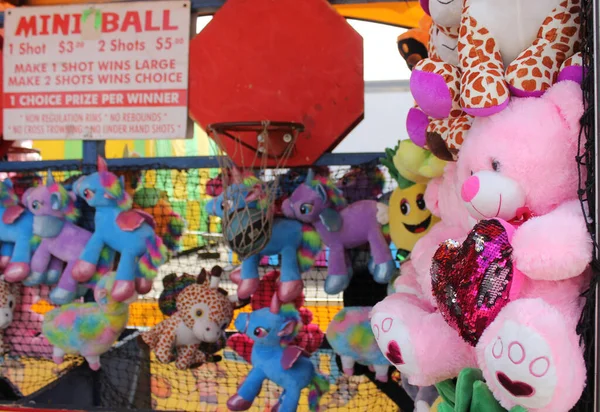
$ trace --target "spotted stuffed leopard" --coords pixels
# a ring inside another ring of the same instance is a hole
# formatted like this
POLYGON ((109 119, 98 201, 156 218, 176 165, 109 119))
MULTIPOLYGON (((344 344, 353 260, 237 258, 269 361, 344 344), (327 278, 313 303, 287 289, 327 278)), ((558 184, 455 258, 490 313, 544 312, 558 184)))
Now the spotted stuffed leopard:
POLYGON ((0 276, 0 356, 4 356, 10 351, 10 347, 4 340, 4 330, 12 323, 14 310, 17 303, 17 299, 19 298, 19 285, 17 284, 7 282, 0 276))
POLYGON ((202 349, 208 344, 216 344, 224 341, 226 328, 232 321, 235 304, 227 297, 227 292, 218 287, 220 279, 221 270, 217 267, 211 271, 210 280, 204 270, 198 277, 197 283, 185 287, 176 297, 176 311, 168 318, 140 336, 142 340, 155 354, 158 360, 163 363, 169 363, 175 361, 175 366, 179 369, 186 369, 197 366, 207 361, 207 353, 202 349))
POLYGON ((429 150, 440 159, 448 161, 456 160, 456 156, 466 133, 470 128, 472 117, 466 114, 460 106, 460 72, 458 68, 458 54, 457 50, 460 18, 452 18, 462 6, 462 0, 456 0, 445 5, 435 4, 428 5, 427 9, 434 12, 434 22, 443 21, 447 26, 432 24, 430 31, 430 40, 428 45, 429 57, 420 61, 414 68, 411 78, 411 91, 416 102, 416 107, 410 110, 407 120, 407 128, 411 140, 420 146, 426 145, 429 150), (437 93, 441 93, 445 104, 439 105, 440 97, 437 93), (437 82, 429 81, 432 76, 436 77, 437 82))
MULTIPOLYGON (((511 94, 518 97, 540 96, 558 80, 560 72, 566 60, 578 52, 580 48, 580 0, 563 0, 556 7, 557 0, 548 0, 536 3, 541 13, 546 6, 551 11, 543 21, 533 42, 516 56, 510 56, 501 46, 490 30, 474 17, 472 7, 477 7, 480 11, 484 6, 491 7, 483 0, 467 0, 463 13, 458 45, 459 53, 459 65, 461 72, 461 95, 460 104, 466 112, 476 116, 488 116, 502 110, 508 103, 511 94), (486 3, 482 7, 479 3, 486 3)), ((495 2, 498 8, 508 6, 500 2, 495 2)), ((493 10, 484 12, 493 16, 493 10)), ((521 3, 529 0, 512 0, 521 3)))

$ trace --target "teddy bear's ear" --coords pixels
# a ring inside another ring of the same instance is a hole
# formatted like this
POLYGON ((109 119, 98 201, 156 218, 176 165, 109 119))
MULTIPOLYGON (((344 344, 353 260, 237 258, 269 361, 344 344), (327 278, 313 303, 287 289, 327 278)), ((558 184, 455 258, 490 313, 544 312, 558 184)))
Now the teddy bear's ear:
POLYGON ((560 114, 568 127, 572 132, 580 130, 580 120, 584 112, 583 97, 583 93, 579 84, 572 81, 562 81, 553 86, 544 94, 543 98, 552 102, 557 108, 560 114))

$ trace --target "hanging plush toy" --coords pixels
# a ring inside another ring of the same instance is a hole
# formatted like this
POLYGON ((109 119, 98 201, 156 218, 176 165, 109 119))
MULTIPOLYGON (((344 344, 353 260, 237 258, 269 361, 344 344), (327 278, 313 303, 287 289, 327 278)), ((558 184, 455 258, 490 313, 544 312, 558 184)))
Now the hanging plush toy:
POLYGON ((475 360, 467 344, 456 338, 456 333, 446 326, 437 308, 437 304, 432 294, 430 269, 432 259, 440 243, 450 238, 461 240, 465 238, 471 227, 469 214, 461 198, 456 173, 456 163, 447 163, 443 176, 432 180, 428 184, 424 196, 427 206, 431 213, 442 219, 434 227, 415 244, 410 256, 400 267, 400 276, 395 282, 396 293, 389 296, 375 306, 372 312, 372 327, 381 350, 411 384, 423 388, 430 386, 441 380, 457 376, 462 364, 474 364, 475 360), (399 312, 410 313, 413 318, 431 325, 433 331, 438 324, 442 326, 434 339, 419 342, 425 352, 429 351, 427 358, 432 360, 407 367, 399 361, 401 355, 403 360, 406 355, 400 354, 398 343, 408 335, 403 329, 391 327, 391 321, 395 319, 399 312), (447 350, 454 353, 456 362, 442 367, 438 361, 438 355, 446 359, 447 350), (436 345, 441 340, 447 341, 449 346, 438 352, 431 352, 429 345, 436 345))
POLYGON ((398 187, 392 192, 389 204, 390 236, 397 249, 397 258, 402 262, 408 257, 416 242, 421 238, 440 220, 428 210, 425 200, 426 183, 432 178, 441 175, 443 166, 447 163, 432 156, 425 150, 416 146, 410 140, 403 140, 394 150, 386 149, 387 158, 381 159, 382 164, 387 167, 392 178, 396 180, 398 187))
MULTIPOLYGON (((293 302, 301 317, 302 325, 295 338, 290 344, 299 347, 310 356, 320 348, 325 336, 317 324, 313 324, 313 313, 304 306, 304 297, 302 294, 293 302)), ((279 271, 272 271, 261 277, 259 288, 252 296, 250 304, 253 311, 271 306, 275 294, 278 288, 279 271)), ((237 333, 230 336, 227 341, 227 345, 235 352, 247 361, 251 363, 251 356, 252 348, 254 344, 252 339, 246 335, 237 333)), ((235 283, 240 283, 239 275, 231 273, 229 278, 235 283)))
POLYGON ((48 304, 48 300, 49 290, 48 286, 41 285, 34 288, 18 285, 19 295, 13 314, 13 318, 12 322, 5 331, 4 336, 4 343, 10 345, 10 354, 18 356, 51 359, 53 350, 52 346, 42 334, 42 328, 45 314, 55 308, 48 304))
POLYGON ((29 275, 32 250, 35 246, 33 232, 33 215, 24 207, 20 204, 19 200, 14 191, 12 183, 10 179, 6 179, 0 182, 0 214, 2 218, 0 221, 0 240, 1 244, 0 251, 0 267, 5 268, 4 273, 5 279, 10 282, 18 282, 24 279, 29 275))
POLYGON ((325 291, 329 294, 336 294, 342 292, 349 285, 351 274, 351 268, 348 263, 348 257, 345 250, 358 247, 368 243, 371 250, 372 258, 368 268, 376 281, 383 284, 387 283, 391 278, 396 270, 396 266, 390 252, 388 244, 382 232, 382 226, 389 223, 388 206, 372 200, 363 200, 348 206, 341 193, 330 179, 315 179, 313 173, 309 172, 306 182, 297 188, 289 199, 283 203, 283 211, 286 216, 314 225, 325 245, 329 247, 329 261, 328 274, 325 284, 325 291))
POLYGON ((367 366, 375 373, 376 380, 383 382, 388 382, 388 372, 390 365, 388 361, 380 351, 370 326, 369 315, 371 307, 345 307, 335 315, 329 325, 326 333, 327 339, 333 350, 340 356, 344 373, 348 375, 353 375, 355 363, 367 366))
POLYGON ((376 200, 382 195, 385 182, 385 177, 377 165, 370 166, 363 165, 353 167, 339 179, 336 185, 341 192, 343 196, 349 204, 362 200, 376 200))
MULTIPOLYGON (((241 281, 238 287, 237 293, 240 300, 248 299, 257 289, 259 285, 259 277, 258 268, 262 256, 281 255, 281 281, 277 292, 280 300, 285 303, 293 301, 299 296, 303 288, 301 274, 309 270, 313 265, 318 254, 321 250, 321 241, 319 235, 311 225, 294 220, 274 217, 272 222, 271 237, 260 241, 265 241, 265 247, 257 253, 251 255, 242 261, 241 274, 241 281)), ((211 215, 222 217, 235 214, 239 209, 246 208, 261 212, 265 210, 265 204, 261 181, 253 176, 242 177, 238 170, 233 169, 233 181, 226 191, 206 204, 206 212, 211 215)), ((262 228, 255 228, 256 232, 263 233, 262 228)), ((240 229, 242 233, 250 230, 240 229)), ((260 234, 253 239, 264 236, 260 234)))
MULTIPOLYGON (((79 211, 75 205, 75 194, 66 191, 62 185, 54 182, 51 172, 48 171, 47 184, 26 190, 23 199, 24 204, 34 216, 33 221, 34 234, 42 239, 31 260, 31 274, 22 282, 27 286, 35 286, 43 283, 52 285, 59 283, 49 296, 52 302, 58 305, 69 303, 78 296, 81 296, 87 292, 87 287, 80 287, 72 275, 73 268, 84 248, 91 237, 92 233, 75 225, 79 215, 79 211), (63 261, 66 266, 62 269, 63 261)), ((105 247, 101 253, 96 272, 94 276, 102 276, 111 270, 115 252, 105 247)), ((92 279, 92 285, 97 283, 98 279, 92 279)))
POLYGON ((272 313, 268 307, 249 313, 240 313, 235 322, 236 329, 245 334, 255 341, 252 351, 252 368, 235 395, 228 400, 227 407, 232 411, 244 411, 249 409, 260 392, 264 380, 268 379, 280 386, 283 390, 279 401, 272 411, 293 412, 297 411, 302 389, 309 387, 309 411, 319 411, 318 406, 321 396, 329 390, 329 384, 326 378, 318 373, 310 359, 304 356, 302 349, 289 344, 297 334, 301 325, 299 313, 292 304, 286 304, 281 307, 277 313, 272 313))
POLYGON ((146 213, 132 208, 132 200, 124 190, 123 181, 108 171, 105 160, 98 157, 98 172, 81 178, 74 184, 76 194, 85 199, 88 204, 96 208, 95 219, 95 231, 85 247, 73 269, 73 278, 82 283, 87 282, 95 273, 103 248, 107 246, 120 253, 120 260, 116 271, 117 275, 112 292, 112 298, 121 302, 130 298, 136 291, 141 294, 148 293, 152 287, 152 280, 156 277, 158 269, 167 260, 167 251, 161 239, 154 231, 155 224, 153 218, 146 213))
MULTIPOLYGON (((180 250, 180 243, 185 227, 185 222, 179 214, 174 211, 166 191, 155 188, 140 187, 143 175, 142 170, 128 170, 115 172, 118 177, 123 177, 125 190, 129 194, 133 201, 132 207, 139 209, 153 217, 155 224, 155 231, 160 236, 170 253, 174 253, 180 250)), ((123 158, 140 158, 139 154, 134 152, 130 154, 127 144, 123 153, 123 158)))
POLYGON ((0 278, 0 356, 3 357, 10 352, 10 346, 4 335, 6 330, 13 321, 13 315, 20 296, 20 286, 16 284, 7 283, 3 278, 0 278))
POLYGON ((455 160, 457 150, 470 126, 472 119, 461 108, 459 102, 460 96, 457 84, 460 80, 460 72, 456 67, 458 63, 458 42, 462 5, 463 0, 455 0, 446 2, 423 0, 421 4, 426 13, 431 16, 433 23, 431 27, 428 48, 428 58, 421 60, 415 67, 411 75, 411 91, 418 106, 409 111, 407 118, 407 128, 408 134, 412 141, 420 147, 427 147, 433 154, 441 159, 449 161, 455 160), (428 99, 433 92, 420 82, 425 73, 436 71, 443 71, 445 75, 444 80, 449 84, 456 84, 455 88, 449 88, 451 96, 443 96, 450 101, 444 105, 434 105, 428 99))
POLYGON ((507 3, 490 0, 464 0, 458 45, 459 55, 459 65, 421 63, 414 69, 420 73, 411 80, 411 90, 420 107, 427 113, 438 113, 442 116, 456 105, 456 97, 460 95, 458 106, 473 116, 489 116, 505 108, 511 94, 515 96, 539 96, 557 81, 581 79, 576 70, 570 68, 579 65, 580 34, 579 30, 580 0, 511 0, 507 3), (561 77, 560 70, 565 70, 561 77))
POLYGON ((202 344, 215 344, 224 338, 225 329, 232 322, 234 305, 227 296, 226 292, 218 287, 222 270, 218 266, 212 269, 210 279, 204 269, 197 279, 197 283, 186 287, 176 295, 176 307, 177 311, 168 318, 141 335, 143 341, 155 354, 158 360, 163 363, 169 363, 175 361, 175 366, 179 369, 186 369, 199 366, 207 361, 207 354, 200 350, 202 344))
POLYGON ((405 32, 398 37, 397 42, 399 52, 403 59, 405 60, 409 70, 413 70, 414 66, 420 61, 428 57, 428 45, 430 37, 430 31, 432 23, 431 17, 427 15, 424 15, 419 22, 419 27, 414 28, 405 32))
POLYGON ((110 294, 117 276, 114 272, 99 279, 94 291, 94 303, 71 303, 46 313, 43 325, 43 334, 53 346, 53 361, 58 364, 63 363, 65 354, 79 354, 85 358, 92 370, 98 370, 100 366, 100 355, 108 351, 117 340, 126 327, 129 316, 129 304, 137 300, 137 294, 132 295, 127 301, 121 302, 115 300, 110 294))
POLYGON ((532 411, 551 410, 570 411, 583 391, 586 376, 582 348, 575 329, 583 306, 582 292, 588 287, 592 245, 577 194, 579 175, 576 157, 578 152, 579 120, 583 113, 582 92, 578 84, 566 80, 554 86, 540 98, 513 99, 506 109, 489 119, 476 119, 456 167, 462 198, 472 217, 481 220, 468 235, 464 242, 450 240, 441 245, 434 257, 431 272, 432 289, 441 314, 433 316, 398 306, 393 314, 374 313, 372 324, 380 328, 379 346, 399 354, 391 359, 406 375, 439 380, 441 373, 475 365, 480 369, 491 391, 505 409, 520 405, 532 411))

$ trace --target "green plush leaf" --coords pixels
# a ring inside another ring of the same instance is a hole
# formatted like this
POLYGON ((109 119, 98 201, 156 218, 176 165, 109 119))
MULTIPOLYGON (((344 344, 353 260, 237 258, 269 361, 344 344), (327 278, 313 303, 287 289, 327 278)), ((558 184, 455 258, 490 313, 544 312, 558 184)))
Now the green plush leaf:
MULTIPOLYGON (((467 368, 461 371, 457 379, 444 381, 436 385, 439 394, 443 401, 438 408, 438 412, 507 412, 495 398, 483 378, 481 371, 479 369, 467 368)), ((509 412, 527 412, 527 409, 520 406, 515 406, 509 412)))
POLYGON ((498 402, 493 395, 487 385, 487 384, 482 381, 477 381, 473 383, 473 388, 472 402, 470 407, 472 412, 504 412, 505 410, 498 402))
POLYGON ((484 380, 480 370, 471 368, 464 368, 459 374, 457 381, 456 387, 455 412, 470 412, 473 398, 473 387, 475 382, 484 380))
POLYGON ((456 384, 454 379, 449 379, 439 383, 435 385, 439 395, 442 397, 443 403, 449 405, 453 411, 455 403, 455 396, 456 384))

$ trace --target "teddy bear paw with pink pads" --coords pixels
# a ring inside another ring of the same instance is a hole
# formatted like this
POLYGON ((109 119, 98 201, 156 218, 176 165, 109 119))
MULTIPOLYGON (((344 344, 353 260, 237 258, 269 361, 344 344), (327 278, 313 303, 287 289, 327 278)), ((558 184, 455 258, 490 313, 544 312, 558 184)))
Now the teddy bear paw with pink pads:
POLYGON ((495 397, 507 410, 519 404, 531 411, 569 411, 581 396, 586 376, 583 354, 575 328, 583 305, 580 295, 588 286, 592 246, 581 207, 577 198, 579 173, 576 162, 580 118, 583 112, 582 93, 578 83, 566 81, 554 85, 540 98, 514 98, 505 110, 493 116, 476 119, 461 152, 456 166, 460 195, 471 216, 478 222, 464 240, 450 237, 434 254, 431 269, 432 290, 436 305, 416 304, 416 297, 393 295, 396 304, 384 301, 373 309, 372 324, 381 350, 401 372, 417 381, 429 381, 435 377, 443 379, 463 368, 473 366, 473 355, 495 397), (467 344, 467 348, 458 344, 457 337, 467 344))

